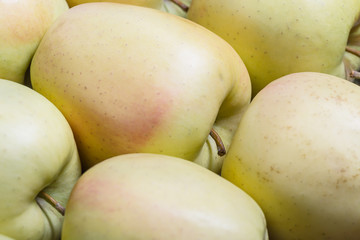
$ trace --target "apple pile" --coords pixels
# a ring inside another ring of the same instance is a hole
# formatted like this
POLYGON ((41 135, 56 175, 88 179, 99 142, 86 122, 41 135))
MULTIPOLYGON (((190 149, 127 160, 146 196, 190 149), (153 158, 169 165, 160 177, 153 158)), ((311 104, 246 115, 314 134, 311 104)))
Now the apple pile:
POLYGON ((227 239, 231 240, 360 239, 360 86, 360 0, 329 1, 173 0, 5 0, 0 3, 0 240, 38 240, 159 239, 164 240, 227 239))

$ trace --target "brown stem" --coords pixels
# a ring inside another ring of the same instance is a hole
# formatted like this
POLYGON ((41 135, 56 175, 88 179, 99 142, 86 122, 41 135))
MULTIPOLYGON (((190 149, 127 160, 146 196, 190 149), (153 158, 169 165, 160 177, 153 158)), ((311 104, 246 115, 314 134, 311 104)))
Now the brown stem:
POLYGON ((226 150, 221 138, 216 131, 212 128, 210 132, 210 136, 214 139, 215 142, 217 147, 219 157, 220 156, 222 156, 226 154, 226 150))
POLYGON ((354 49, 347 46, 345 50, 348 52, 353 54, 357 56, 358 57, 360 57, 360 51, 354 49))
POLYGON ((52 207, 53 206, 63 217, 65 213, 65 208, 57 201, 48 194, 44 192, 41 192, 40 195, 41 196, 48 202, 51 203, 52 207))
POLYGON ((351 77, 355 79, 360 79, 360 72, 356 71, 351 71, 350 76, 351 77))
POLYGON ((174 3, 182 9, 183 11, 188 12, 189 7, 185 4, 182 2, 180 1, 182 0, 169 0, 174 3))

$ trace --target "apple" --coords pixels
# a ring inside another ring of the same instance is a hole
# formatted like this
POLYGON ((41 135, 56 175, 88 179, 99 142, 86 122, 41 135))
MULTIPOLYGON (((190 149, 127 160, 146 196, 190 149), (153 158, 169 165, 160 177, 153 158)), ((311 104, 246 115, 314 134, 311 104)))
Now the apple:
POLYGON ((11 80, 20 83, 24 83, 24 75, 30 64, 31 59, 42 37, 48 28, 58 16, 68 10, 68 6, 65 0, 5 0, 0 2, 0 78, 11 80))
POLYGON ((231 44, 242 58, 249 72, 252 82, 253 96, 269 83, 277 78, 291 73, 304 71, 328 73, 339 77, 354 80, 350 73, 354 70, 359 69, 360 63, 360 0, 354 0, 340 1, 336 0, 320 1, 312 1, 304 0, 296 1, 276 0, 272 1, 234 0, 193 0, 189 9, 187 18, 206 27, 220 36, 231 44))
POLYGON ((360 210, 359 206, 360 192, 360 149, 359 145, 360 133, 360 87, 346 80, 328 74, 311 72, 290 74, 273 81, 257 94, 244 114, 224 162, 221 176, 237 185, 257 201, 264 212, 267 220, 270 239, 285 240, 303 240, 314 239, 351 240, 359 239, 360 233, 360 210))
POLYGON ((54 207, 52 202, 65 208, 71 190, 81 173, 80 162, 74 138, 70 127, 66 120, 59 110, 43 96, 28 87, 12 81, 0 79, 0 192, 0 239, 33 240, 48 240, 59 239, 63 220, 59 207, 54 207))
POLYGON ((73 7, 53 24, 44 37, 33 59, 30 71, 33 88, 46 97, 60 109, 72 127, 84 169, 88 168, 110 157, 127 153, 141 152, 158 153, 183 158, 197 163, 219 173, 224 156, 219 156, 217 148, 223 143, 223 148, 227 149, 243 112, 251 99, 251 85, 248 73, 241 59, 233 48, 225 41, 210 31, 186 19, 149 8, 123 4, 105 3, 86 3, 73 7))
POLYGON ((106 240, 119 239, 126 240, 135 239, 142 240, 155 239, 159 240, 226 239, 263 240, 268 239, 265 219, 262 211, 253 199, 237 187, 216 174, 192 162, 170 156, 142 153, 134 153, 114 157, 106 160, 96 165, 84 173, 76 184, 70 196, 65 215, 62 235, 63 239, 70 240, 86 239, 91 240, 106 240))
POLYGON ((128 4, 146 7, 158 9, 161 9, 164 0, 66 0, 69 6, 72 7, 76 6, 80 4, 95 2, 111 2, 124 4, 128 4))
POLYGON ((68 3, 70 7, 72 7, 80 4, 94 2, 111 2, 118 3, 135 5, 140 6, 152 8, 160 10, 183 17, 186 17, 187 12, 189 5, 190 7, 191 0, 137 0, 66 0, 68 3))

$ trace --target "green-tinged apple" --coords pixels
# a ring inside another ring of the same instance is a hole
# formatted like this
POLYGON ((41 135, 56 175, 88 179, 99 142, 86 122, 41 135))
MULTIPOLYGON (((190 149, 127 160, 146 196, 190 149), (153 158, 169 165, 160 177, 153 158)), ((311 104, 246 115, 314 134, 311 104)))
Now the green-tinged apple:
POLYGON ((12 81, 0 79, 0 201, 0 239, 33 240, 57 240, 60 236, 63 219, 61 212, 66 205, 71 190, 81 173, 80 162, 74 138, 70 127, 66 120, 59 110, 43 96, 28 87, 12 81))
POLYGON ((187 18, 204 26, 221 36, 235 48, 243 60, 250 74, 254 95, 270 82, 280 77, 291 73, 307 71, 314 72, 321 72, 330 74, 353 81, 352 70, 357 70, 360 65, 360 0, 347 0, 343 1, 333 0, 300 0, 296 1, 280 0, 260 0, 256 1, 250 0, 193 0, 189 9, 187 18))
POLYGON ((187 12, 189 5, 190 7, 191 0, 66 0, 70 7, 73 7, 80 4, 94 2, 110 2, 126 4, 134 5, 152 8, 164 11, 176 15, 183 17, 186 17, 187 12))
POLYGON ((128 240, 132 239, 143 240, 153 239, 162 240, 196 240, 200 239, 213 240, 223 239, 232 240, 268 240, 265 216, 261 209, 252 198, 233 184, 214 173, 192 162, 170 156, 142 153, 134 153, 114 157, 106 160, 96 165, 83 174, 73 189, 69 199, 65 215, 62 236, 64 240, 77 240, 81 239, 94 240, 110 240, 117 239, 128 240))
POLYGON ((237 185, 255 199, 264 212, 267 219, 270 239, 285 240, 306 240, 313 239, 352 240, 359 239, 360 233, 360 142, 360 87, 346 80, 327 74, 311 72, 304 72, 287 75, 270 83, 256 95, 243 116, 227 156, 224 161, 222 176, 237 185))
POLYGON ((54 21, 59 16, 69 8, 65 0, 4 0, 0 2, 0 78, 6 79, 20 83, 24 83, 24 79, 25 73, 29 66, 33 55, 41 39, 48 28, 54 21))
POLYGON ((229 146, 242 114, 251 99, 251 86, 248 73, 241 59, 233 48, 225 41, 210 31, 184 18, 149 8, 115 3, 86 3, 73 7, 56 21, 45 35, 33 59, 30 72, 33 88, 45 96, 59 108, 68 120, 73 130, 83 164, 86 169, 107 158, 126 153, 142 152, 159 153, 187 159, 193 161, 216 172, 220 172, 223 156, 218 156, 216 142, 209 136, 210 132, 218 133, 226 150, 229 146))

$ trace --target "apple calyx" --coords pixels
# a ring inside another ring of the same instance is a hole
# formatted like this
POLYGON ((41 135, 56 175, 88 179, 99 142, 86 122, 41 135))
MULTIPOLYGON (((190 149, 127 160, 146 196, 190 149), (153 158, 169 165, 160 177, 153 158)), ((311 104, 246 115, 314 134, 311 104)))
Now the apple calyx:
POLYGON ((214 140, 216 144, 218 152, 217 152, 219 156, 222 156, 226 154, 226 150, 222 140, 218 133, 212 128, 210 132, 210 135, 214 140))
POLYGON ((40 192, 40 194, 39 195, 52 205, 63 217, 65 213, 65 209, 61 204, 48 194, 44 192, 40 192))
POLYGON ((182 2, 180 1, 182 0, 169 0, 174 3, 181 8, 184 12, 188 12, 189 6, 188 6, 182 2))

